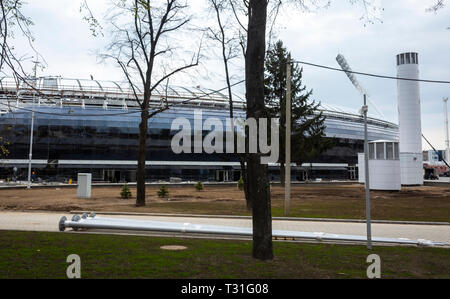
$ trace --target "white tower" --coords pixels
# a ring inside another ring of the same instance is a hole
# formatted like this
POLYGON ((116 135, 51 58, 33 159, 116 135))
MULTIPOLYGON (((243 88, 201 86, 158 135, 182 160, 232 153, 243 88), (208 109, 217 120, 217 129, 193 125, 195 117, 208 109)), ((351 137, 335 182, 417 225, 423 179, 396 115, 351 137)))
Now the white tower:
MULTIPOLYGON (((401 185, 423 185, 422 142, 421 119, 420 96, 420 89, 418 81, 401 80, 397 80, 398 90, 399 133, 400 151, 401 185)), ((415 79, 419 79, 418 58, 418 53, 402 53, 397 56, 397 76, 402 78, 415 79)))

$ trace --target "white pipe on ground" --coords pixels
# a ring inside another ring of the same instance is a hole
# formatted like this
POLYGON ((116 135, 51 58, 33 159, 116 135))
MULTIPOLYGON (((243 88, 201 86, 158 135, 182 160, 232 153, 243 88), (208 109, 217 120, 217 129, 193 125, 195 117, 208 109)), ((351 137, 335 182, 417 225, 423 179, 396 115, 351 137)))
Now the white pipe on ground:
MULTIPOLYGON (((81 228, 88 229, 127 230, 138 231, 172 232, 179 233, 191 233, 225 235, 252 236, 252 228, 206 225, 160 221, 148 221, 118 218, 111 218, 93 217, 83 214, 83 216, 74 215, 70 222, 64 215, 59 222, 59 228, 61 232, 70 227, 76 230, 81 228)), ((366 242, 368 237, 364 236, 337 234, 333 234, 321 232, 305 232, 281 230, 272 230, 272 236, 279 238, 287 238, 311 240, 322 241, 335 241, 366 242)), ((413 240, 405 238, 385 238, 373 237, 371 242, 381 243, 400 244, 433 246, 449 246, 450 244, 419 239, 420 240, 413 240)))

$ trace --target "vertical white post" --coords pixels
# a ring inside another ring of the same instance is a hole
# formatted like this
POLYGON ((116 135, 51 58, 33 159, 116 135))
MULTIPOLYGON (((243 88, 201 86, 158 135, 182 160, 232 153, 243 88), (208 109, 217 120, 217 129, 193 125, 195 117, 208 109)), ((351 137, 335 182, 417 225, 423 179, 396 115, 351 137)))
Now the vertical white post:
POLYGON ((291 192, 291 135, 291 57, 288 53, 288 62, 286 68, 287 75, 286 76, 286 114, 285 112, 286 120, 286 135, 285 140, 286 138, 285 151, 285 216, 289 215, 290 202, 291 192))
POLYGON ((37 72, 37 66, 38 62, 36 61, 35 60, 34 73, 33 88, 32 109, 31 117, 30 138, 29 153, 28 174, 28 181, 27 188, 30 189, 32 181, 31 180, 31 174, 32 154, 33 139, 34 125, 34 113, 35 95, 36 91, 35 90, 37 87, 37 80, 36 76, 37 72))
POLYGON ((372 250, 371 229, 371 223, 370 200, 370 194, 369 171, 369 153, 368 140, 367 121, 367 117, 368 107, 366 103, 366 96, 364 93, 364 105, 362 110, 364 115, 364 148, 365 170, 365 188, 366 208, 366 212, 367 234, 367 248, 372 250))
POLYGON ((447 106, 448 98, 443 98, 444 106, 445 124, 445 138, 446 136, 445 143, 445 159, 447 162, 448 163, 450 159, 450 148, 448 124, 448 115, 447 106))

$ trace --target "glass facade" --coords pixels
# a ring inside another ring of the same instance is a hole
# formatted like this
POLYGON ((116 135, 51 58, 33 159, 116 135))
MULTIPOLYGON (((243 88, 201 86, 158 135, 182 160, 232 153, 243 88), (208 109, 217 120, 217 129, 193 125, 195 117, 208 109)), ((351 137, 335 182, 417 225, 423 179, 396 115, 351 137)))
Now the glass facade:
MULTIPOLYGON (((75 108, 41 108, 35 108, 33 152, 33 159, 56 160, 105 160, 124 161, 135 160, 137 156, 140 113, 133 113, 121 115, 109 116, 107 114, 119 114, 125 112, 120 110, 85 109, 75 108), (49 113, 66 115, 52 115, 49 113), (97 116, 105 113, 106 116, 97 116), (77 116, 70 116, 70 114, 76 114, 77 116), (85 116, 78 116, 79 114, 85 114, 85 116)), ((174 108, 151 117, 148 123, 147 148, 147 161, 210 161, 229 160, 229 157, 224 157, 220 154, 174 154, 171 149, 171 139, 179 131, 171 131, 171 123, 175 118, 182 117, 189 119, 193 130, 193 109, 186 109, 174 108)), ((31 113, 19 113, 0 114, 0 134, 8 139, 11 144, 11 152, 7 159, 27 159, 29 150, 31 113)), ((227 112, 202 109, 203 119, 215 117, 221 119, 227 117, 227 112)), ((243 113, 236 113, 236 117, 244 117, 243 113)), ((204 137, 208 132, 203 132, 204 137)))
MULTIPOLYGON (((33 138, 33 167, 37 169, 42 177, 48 176, 75 177, 77 172, 88 171, 93 173, 94 179, 111 181, 132 180, 135 175, 138 141, 138 131, 141 113, 118 109, 86 108, 65 106, 51 107, 36 105, 33 138)), ((208 179, 217 180, 224 174, 220 171, 230 171, 230 179, 238 179, 239 163, 234 154, 208 154, 204 153, 174 154, 171 148, 171 139, 178 131, 171 131, 172 120, 181 116, 189 120, 192 131, 194 127, 194 107, 174 107, 157 115, 150 119, 147 137, 147 152, 148 176, 150 180, 167 179, 174 176, 186 179, 208 179)), ((333 138, 334 147, 311 163, 346 163, 350 165, 357 163, 357 153, 363 151, 363 122, 357 116, 352 119, 328 116, 325 121, 327 138, 333 138)), ((10 153, 0 166, 1 173, 6 176, 14 166, 24 170, 27 166, 29 150, 31 115, 29 111, 18 109, 14 112, 0 114, 0 135, 10 143, 9 148, 10 153)), ((398 130, 396 126, 369 122, 369 140, 383 139, 398 140, 398 130)), ((214 117, 220 119, 225 129, 225 120, 229 114, 228 109, 206 108, 201 107, 203 120, 214 117)), ((235 110, 235 117, 245 118, 245 113, 241 110, 235 110)), ((204 131, 203 136, 209 133, 204 131)), ((30 105, 25 109, 31 109, 30 105)))

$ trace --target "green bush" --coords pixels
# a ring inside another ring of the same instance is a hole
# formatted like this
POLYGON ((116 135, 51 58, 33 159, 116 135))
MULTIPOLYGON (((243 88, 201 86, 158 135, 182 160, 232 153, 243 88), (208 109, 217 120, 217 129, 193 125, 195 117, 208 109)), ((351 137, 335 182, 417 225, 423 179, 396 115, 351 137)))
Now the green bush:
POLYGON ((244 186, 244 182, 241 176, 237 183, 237 186, 239 190, 243 190, 244 186))
POLYGON ((126 199, 128 199, 132 197, 132 194, 128 185, 126 184, 125 184, 122 189, 121 194, 120 192, 121 198, 126 199))
POLYGON ((197 182, 194 186, 197 191, 202 191, 204 188, 204 184, 203 186, 202 182, 198 181, 200 182, 197 182))
POLYGON ((169 193, 169 192, 166 186, 164 185, 163 184, 160 188, 160 189, 157 193, 159 197, 164 198, 164 197, 168 197, 169 193))

